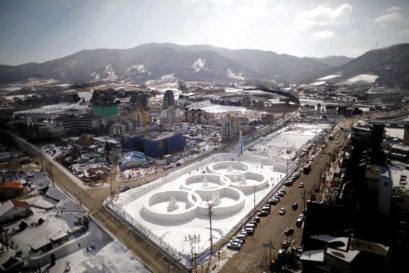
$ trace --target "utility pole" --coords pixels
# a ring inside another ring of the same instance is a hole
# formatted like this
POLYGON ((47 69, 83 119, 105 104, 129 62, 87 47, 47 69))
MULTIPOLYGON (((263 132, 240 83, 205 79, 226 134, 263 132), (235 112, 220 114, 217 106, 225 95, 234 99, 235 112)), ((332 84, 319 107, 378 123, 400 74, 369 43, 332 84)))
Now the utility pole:
POLYGON ((54 181, 54 176, 53 172, 52 165, 51 163, 48 163, 48 167, 49 175, 51 179, 52 185, 55 186, 54 181))
POLYGON ((213 210, 214 204, 211 202, 207 201, 207 209, 206 216, 209 217, 210 235, 210 255, 212 258, 213 254, 213 246, 212 229, 212 222, 213 210))
POLYGON ((254 212, 255 214, 256 204, 256 187, 254 182, 253 184, 253 196, 254 208, 254 212))
POLYGON ((118 151, 115 149, 111 149, 109 156, 111 161, 112 167, 111 173, 109 177, 110 177, 110 195, 113 196, 113 180, 116 180, 117 163, 118 159, 118 151))
POLYGON ((271 268, 272 254, 272 249, 274 248, 273 245, 274 245, 270 237, 268 244, 263 244, 264 247, 268 247, 269 249, 269 260, 268 262, 269 272, 272 272, 271 268))

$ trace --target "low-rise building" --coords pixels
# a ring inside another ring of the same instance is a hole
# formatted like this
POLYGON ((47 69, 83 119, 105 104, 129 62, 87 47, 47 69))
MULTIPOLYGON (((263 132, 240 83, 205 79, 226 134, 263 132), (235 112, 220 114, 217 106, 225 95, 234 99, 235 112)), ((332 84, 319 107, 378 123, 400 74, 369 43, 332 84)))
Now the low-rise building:
POLYGON ((2 183, 0 183, 0 199, 5 200, 9 199, 22 195, 24 192, 24 186, 18 181, 17 181, 11 180, 13 181, 9 181, 2 183))
POLYGON ((2 223, 13 220, 26 217, 30 214, 30 210, 29 205, 27 202, 15 200, 10 200, 5 202, 0 205, 0 223, 2 223))

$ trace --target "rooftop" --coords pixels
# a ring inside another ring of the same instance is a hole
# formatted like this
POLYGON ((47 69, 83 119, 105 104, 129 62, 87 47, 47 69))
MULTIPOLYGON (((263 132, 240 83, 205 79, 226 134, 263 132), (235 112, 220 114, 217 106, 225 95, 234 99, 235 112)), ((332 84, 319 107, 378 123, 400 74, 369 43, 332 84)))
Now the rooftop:
POLYGON ((155 132, 148 134, 146 137, 146 139, 159 140, 161 140, 172 136, 176 133, 172 132, 155 132))
POLYGON ((18 181, 11 180, 13 181, 8 181, 4 183, 0 183, 0 189, 24 189, 24 186, 18 181))
POLYGON ((325 250, 323 249, 319 249, 321 250, 314 250, 304 251, 301 256, 300 259, 300 260, 305 261, 322 262, 324 261, 324 254, 325 250))
POLYGON ((334 257, 342 260, 348 263, 351 263, 356 257, 360 252, 360 250, 338 251, 340 250, 332 248, 327 248, 327 254, 328 254, 334 257))
POLYGON ((328 234, 321 234, 317 235, 313 235, 309 237, 313 239, 314 239, 328 243, 333 244, 339 243, 339 247, 335 247, 338 249, 341 249, 345 251, 347 250, 348 242, 349 237, 335 237, 328 234))

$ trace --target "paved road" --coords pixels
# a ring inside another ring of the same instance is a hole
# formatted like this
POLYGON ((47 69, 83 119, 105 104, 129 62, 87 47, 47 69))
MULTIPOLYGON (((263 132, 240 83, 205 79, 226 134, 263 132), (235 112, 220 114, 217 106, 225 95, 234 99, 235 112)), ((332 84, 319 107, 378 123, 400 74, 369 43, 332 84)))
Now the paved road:
MULTIPOLYGON (((260 223, 256 229, 255 236, 248 238, 240 251, 227 261, 220 271, 221 273, 252 272, 263 272, 268 271, 267 266, 269 258, 269 247, 263 245, 268 244, 270 239, 273 241, 272 257, 276 255, 281 246, 282 241, 286 239, 283 230, 287 227, 294 227, 295 231, 294 235, 290 238, 292 241, 292 246, 299 246, 302 234, 302 229, 296 227, 295 223, 303 208, 304 203, 303 199, 305 191, 306 200, 310 199, 311 194, 318 187, 321 170, 324 171, 324 167, 331 161, 329 155, 338 149, 340 145, 345 144, 346 133, 339 131, 340 137, 336 138, 328 143, 327 147, 317 156, 312 164, 311 172, 307 175, 302 174, 292 186, 288 188, 286 196, 282 198, 280 202, 277 206, 273 206, 270 215, 261 219, 260 223), (282 207, 286 207, 287 211, 284 216, 278 215, 278 210, 282 207), (293 212, 291 205, 295 202, 299 204, 299 209, 293 212), (305 183, 305 188, 298 188, 301 181, 305 183)), ((342 122, 343 127, 349 127, 351 123, 350 119, 342 122)))

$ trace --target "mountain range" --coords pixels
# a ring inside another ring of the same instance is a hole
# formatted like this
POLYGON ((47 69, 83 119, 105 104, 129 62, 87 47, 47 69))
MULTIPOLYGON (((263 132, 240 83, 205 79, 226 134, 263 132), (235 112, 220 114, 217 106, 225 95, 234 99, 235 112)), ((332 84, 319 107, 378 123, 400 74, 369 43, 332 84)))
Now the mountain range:
POLYGON ((104 49, 84 50, 65 57, 41 63, 29 63, 16 66, 0 65, 0 83, 6 83, 25 80, 29 78, 51 78, 65 82, 98 81, 121 81, 142 83, 148 80, 155 80, 167 75, 172 75, 179 79, 189 81, 233 81, 246 79, 264 81, 273 81, 285 83, 304 83, 328 74, 336 72, 350 76, 355 74, 370 73, 384 74, 397 73, 395 78, 385 77, 384 82, 388 84, 409 82, 408 69, 409 44, 403 44, 377 50, 370 51, 355 59, 351 59, 343 56, 331 56, 323 58, 316 58, 298 57, 285 54, 278 54, 271 51, 266 51, 250 49, 241 49, 235 50, 204 45, 183 46, 167 43, 151 43, 137 46, 130 49, 104 49))

